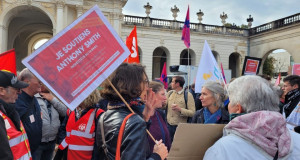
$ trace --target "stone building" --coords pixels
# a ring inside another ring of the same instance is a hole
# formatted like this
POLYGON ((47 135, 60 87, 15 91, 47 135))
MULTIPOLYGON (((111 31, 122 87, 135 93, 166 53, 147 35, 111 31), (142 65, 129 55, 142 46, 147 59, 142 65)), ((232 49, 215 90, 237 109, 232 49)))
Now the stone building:
MULTIPOLYGON (((184 64, 182 65, 190 64, 196 67, 200 61, 204 40, 207 40, 215 57, 219 63, 223 64, 224 69, 231 70, 232 77, 240 76, 243 62, 245 56, 251 56, 265 59, 272 50, 277 49, 276 46, 268 48, 277 39, 284 40, 283 29, 289 33, 285 35, 291 35, 299 32, 299 19, 287 26, 281 26, 280 31, 276 31, 275 25, 267 27, 261 26, 249 29, 243 29, 232 27, 219 26, 203 24, 201 22, 203 14, 201 11, 197 13, 190 13, 191 16, 198 16, 199 23, 191 23, 191 46, 189 50, 184 46, 181 40, 181 30, 184 22, 176 21, 178 9, 176 6, 172 7, 170 13, 175 18, 172 20, 156 19, 150 17, 152 7, 149 3, 144 6, 146 13, 145 17, 141 17, 126 15, 122 14, 122 9, 128 0, 25 0, 0 0, 0 53, 15 47, 17 58, 17 69, 20 70, 24 67, 20 61, 33 52, 35 44, 42 39, 49 39, 60 31, 93 6, 97 4, 103 13, 123 40, 125 40, 135 25, 137 26, 138 42, 141 63, 146 65, 146 71, 150 79, 159 77, 164 62, 166 62, 167 66, 184 64), (268 31, 272 29, 273 34, 268 31), (274 32, 279 33, 277 36, 274 32)), ((287 46, 277 46, 289 51, 296 61, 300 62, 300 57, 297 53, 300 42, 293 41, 292 45, 297 46, 294 50, 286 49, 287 46)), ((227 16, 224 12, 220 17, 224 25, 227 16)), ((293 39, 299 39, 300 33, 293 37, 288 37, 293 39)), ((253 20, 248 19, 250 28, 253 20)))

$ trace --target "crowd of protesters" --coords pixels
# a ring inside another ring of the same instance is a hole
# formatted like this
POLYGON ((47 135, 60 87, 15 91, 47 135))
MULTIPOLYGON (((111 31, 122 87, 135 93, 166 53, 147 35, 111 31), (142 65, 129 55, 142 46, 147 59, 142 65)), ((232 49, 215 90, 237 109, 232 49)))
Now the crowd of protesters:
POLYGON ((69 159, 81 160, 122 159, 139 160, 143 159, 156 160, 163 160, 167 158, 179 123, 226 124, 224 128, 223 137, 206 151, 204 159, 300 159, 300 76, 291 75, 284 78, 282 88, 276 87, 263 77, 252 75, 242 76, 225 85, 208 80, 202 87, 201 93, 195 93, 194 84, 184 89, 185 82, 183 77, 178 76, 172 77, 171 88, 168 92, 160 81, 149 81, 143 65, 123 63, 95 90, 79 105, 72 112, 57 98, 26 68, 19 73, 18 77, 7 71, 0 71, 0 136, 1 140, 0 151, 0 159, 31 159, 35 160, 46 159, 64 160, 69 159))

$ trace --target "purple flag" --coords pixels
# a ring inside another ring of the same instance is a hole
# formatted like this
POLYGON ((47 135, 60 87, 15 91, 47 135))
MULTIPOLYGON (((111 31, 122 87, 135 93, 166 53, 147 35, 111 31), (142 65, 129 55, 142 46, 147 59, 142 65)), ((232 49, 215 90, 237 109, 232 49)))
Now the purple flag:
POLYGON ((189 5, 188 8, 185 21, 184 26, 182 32, 182 40, 183 40, 186 47, 189 48, 190 46, 190 27, 189 12, 189 5))
POLYGON ((164 88, 167 89, 168 88, 167 75, 166 66, 166 62, 165 62, 163 67, 161 75, 160 80, 164 85, 164 88))

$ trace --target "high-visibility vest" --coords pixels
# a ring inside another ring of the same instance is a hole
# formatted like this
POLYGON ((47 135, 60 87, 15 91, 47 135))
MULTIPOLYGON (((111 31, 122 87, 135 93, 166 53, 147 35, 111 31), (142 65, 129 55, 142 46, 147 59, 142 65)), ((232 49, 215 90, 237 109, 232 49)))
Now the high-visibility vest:
POLYGON ((74 111, 70 114, 66 127, 66 137, 59 146, 60 147, 58 148, 62 150, 68 147, 68 156, 67 154, 68 159, 73 159, 88 160, 92 159, 92 155, 94 147, 95 139, 95 123, 94 119, 100 115, 100 113, 104 112, 104 111, 100 109, 95 114, 95 109, 90 109, 86 114, 76 121, 75 117, 75 113, 74 111))
POLYGON ((0 110, 0 116, 4 119, 5 123, 6 130, 9 143, 14 159, 23 160, 31 160, 32 158, 31 154, 30 149, 28 138, 25 130, 23 125, 21 121, 20 122, 20 130, 22 131, 17 130, 16 126, 14 124, 11 119, 2 112, 0 110))

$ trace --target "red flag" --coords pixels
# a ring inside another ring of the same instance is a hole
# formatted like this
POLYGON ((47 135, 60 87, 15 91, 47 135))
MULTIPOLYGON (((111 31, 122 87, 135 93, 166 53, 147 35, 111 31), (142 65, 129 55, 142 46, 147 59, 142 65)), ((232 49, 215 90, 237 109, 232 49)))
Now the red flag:
POLYGON ((15 50, 13 49, 10 50, 0 54, 0 70, 5 70, 15 74, 16 75, 17 75, 16 72, 16 59, 15 50))
POLYGON ((184 26, 182 32, 182 40, 183 40, 186 47, 189 48, 190 46, 190 26, 189 11, 189 5, 188 8, 185 21, 184 26))
POLYGON ((127 38, 126 41, 126 45, 130 51, 131 53, 128 57, 124 62, 133 63, 140 63, 139 58, 138 48, 137 37, 136 26, 134 26, 134 28, 130 34, 127 38))
POLYGON ((166 62, 165 62, 163 67, 161 75, 160 80, 164 85, 164 88, 167 89, 168 88, 167 75, 166 66, 166 62))
POLYGON ((223 68, 222 63, 221 64, 221 70, 222 74, 225 84, 227 83, 226 80, 223 68))
POLYGON ((274 85, 277 86, 280 84, 281 74, 280 72, 278 75, 278 77, 274 85))

